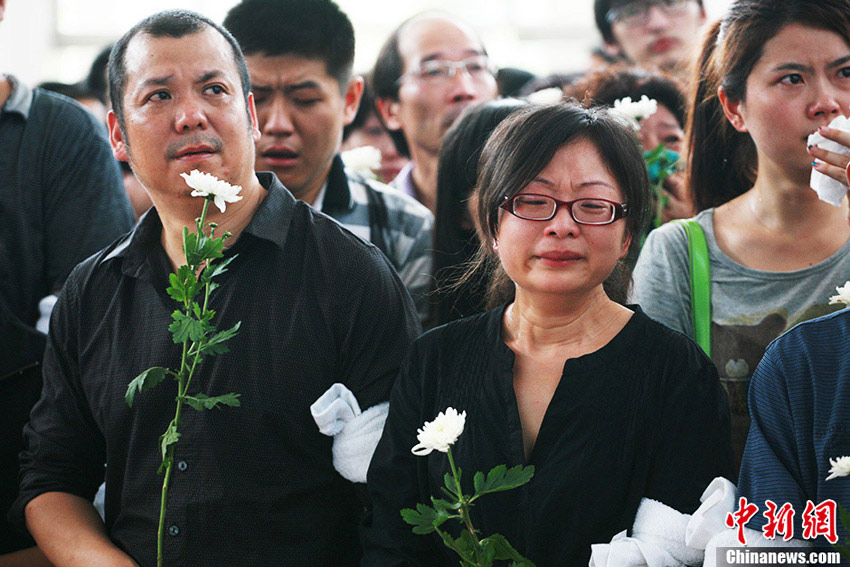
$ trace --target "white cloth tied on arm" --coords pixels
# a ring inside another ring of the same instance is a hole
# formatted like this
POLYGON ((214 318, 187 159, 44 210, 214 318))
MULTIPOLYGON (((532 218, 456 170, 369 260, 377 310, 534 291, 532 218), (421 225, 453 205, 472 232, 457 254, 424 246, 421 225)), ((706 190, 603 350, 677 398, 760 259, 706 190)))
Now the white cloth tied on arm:
MULTIPOLYGON (((813 169, 810 181, 810 186, 818 195, 819 199, 835 206, 839 206, 847 190, 847 186, 840 182, 824 174, 813 169)), ((828 139, 816 132, 808 136, 808 145, 818 147, 824 150, 844 155, 850 155, 850 148, 828 139)), ((839 116, 831 121, 828 127, 850 133, 850 118, 839 116)))
MULTIPOLYGON (((590 567, 677 567, 692 565, 716 566, 718 547, 743 547, 737 540, 737 530, 726 527, 726 515, 737 510, 737 490, 734 484, 722 477, 717 477, 708 486, 700 498, 701 506, 691 515, 683 514, 659 502, 646 498, 642 499, 632 529, 632 536, 628 537, 625 530, 614 537, 609 544, 593 544, 590 567)), ((770 541, 760 531, 744 528, 744 534, 748 546, 769 547, 809 547, 810 543, 800 540, 783 541, 781 537, 770 541)))
POLYGON ((690 516, 682 513, 660 502, 647 498, 643 498, 636 514, 631 537, 626 536, 626 531, 618 533, 609 544, 596 544, 591 546, 591 559, 589 565, 595 567, 671 567, 701 564, 703 557, 703 551, 687 547, 685 543, 685 535, 690 516))
POLYGON ((380 403, 362 412, 353 393, 343 384, 335 383, 310 406, 310 412, 321 433, 334 438, 332 449, 334 467, 343 477, 352 482, 365 483, 367 470, 373 454, 382 433, 388 410, 388 402, 380 403))

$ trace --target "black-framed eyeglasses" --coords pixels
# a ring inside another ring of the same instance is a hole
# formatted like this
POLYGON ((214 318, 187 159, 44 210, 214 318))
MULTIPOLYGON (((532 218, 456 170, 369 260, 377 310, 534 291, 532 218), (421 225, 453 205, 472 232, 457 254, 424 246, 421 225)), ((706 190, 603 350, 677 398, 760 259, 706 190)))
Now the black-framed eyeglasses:
POLYGON ((569 201, 562 201, 546 195, 523 193, 511 197, 507 197, 500 207, 514 215, 525 220, 548 221, 555 217, 558 208, 564 206, 568 208, 574 221, 579 224, 592 225, 604 225, 612 223, 628 215, 628 205, 614 202, 606 199, 586 198, 569 201))
POLYGON ((650 11, 653 6, 658 7, 666 16, 678 16, 684 14, 695 0, 638 0, 633 2, 629 2, 609 10, 606 16, 606 19, 610 25, 617 22, 629 27, 637 27, 645 25, 649 20, 649 15, 650 11))

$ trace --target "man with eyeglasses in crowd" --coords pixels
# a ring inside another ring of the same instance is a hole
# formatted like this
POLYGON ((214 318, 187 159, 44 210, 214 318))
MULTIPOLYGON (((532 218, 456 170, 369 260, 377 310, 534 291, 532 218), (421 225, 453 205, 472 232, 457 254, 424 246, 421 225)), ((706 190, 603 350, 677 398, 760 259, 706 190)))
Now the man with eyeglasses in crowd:
POLYGON ((493 70, 482 42, 469 26, 446 14, 427 12, 415 16, 401 24, 391 35, 380 51, 373 73, 377 109, 401 153, 409 155, 411 161, 393 182, 400 190, 414 197, 433 212, 436 208, 436 185, 439 151, 444 135, 465 108, 471 104, 497 98, 497 86, 493 70))
POLYGON ((595 21, 609 52, 648 69, 656 67, 684 78, 691 62, 695 56, 700 37, 699 30, 707 19, 702 0, 594 0, 595 21))

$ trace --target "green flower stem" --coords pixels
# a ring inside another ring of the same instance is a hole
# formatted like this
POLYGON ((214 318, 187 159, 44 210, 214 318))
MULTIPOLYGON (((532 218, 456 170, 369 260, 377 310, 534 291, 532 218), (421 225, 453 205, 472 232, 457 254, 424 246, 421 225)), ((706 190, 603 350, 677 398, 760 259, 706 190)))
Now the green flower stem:
MULTIPOLYGON (((193 362, 188 377, 184 378, 187 367, 187 355, 190 350, 188 341, 184 341, 182 351, 180 370, 177 376, 178 388, 177 404, 173 423, 176 430, 179 426, 182 408, 188 388, 200 355, 200 344, 192 343, 196 350, 193 362)), ((157 567, 163 567, 163 548, 165 515, 167 506, 167 499, 172 471, 174 446, 173 444, 168 447, 165 462, 165 469, 161 493, 161 503, 157 536, 157 567)), ((201 216, 198 220, 198 231, 202 234, 204 224, 208 210, 210 200, 205 198, 201 216)), ((205 298, 203 312, 206 313, 209 296, 209 282, 205 287, 205 298)), ((191 315, 191 300, 187 297, 184 303, 187 314, 191 315)))
POLYGON ((449 445, 447 452, 448 459, 457 490, 458 500, 460 504, 460 513, 461 519, 473 538, 474 544, 473 548, 476 564, 480 566, 481 558, 481 551, 480 542, 471 521, 469 510, 469 501, 463 493, 459 480, 459 476, 456 468, 450 446, 449 445))

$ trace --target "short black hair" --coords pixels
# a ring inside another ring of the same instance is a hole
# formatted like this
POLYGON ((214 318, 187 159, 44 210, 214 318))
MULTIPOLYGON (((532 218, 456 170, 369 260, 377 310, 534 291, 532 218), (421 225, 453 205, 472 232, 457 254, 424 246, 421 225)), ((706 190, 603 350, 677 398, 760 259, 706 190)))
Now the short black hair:
POLYGON ((223 22, 224 27, 236 38, 246 55, 261 54, 272 56, 292 54, 311 59, 318 59, 325 63, 327 73, 338 81, 341 91, 346 88, 352 72, 355 48, 354 29, 348 17, 333 0, 243 0, 229 11, 223 22))
MULTIPOLYGON (((608 20, 608 14, 611 9, 636 2, 643 2, 647 0, 594 0, 594 14, 596 25, 605 42, 612 44, 617 44, 617 41, 613 34, 611 24, 608 20)), ((703 7, 703 0, 696 0, 701 9, 703 7)))
POLYGON ((250 81, 244 57, 238 43, 228 31, 210 19, 198 13, 186 10, 167 10, 149 16, 135 25, 118 40, 113 47, 109 59, 109 89, 112 106, 122 132, 126 135, 123 102, 123 97, 127 81, 125 61, 126 50, 131 40, 136 36, 143 33, 155 37, 163 37, 180 38, 203 31, 207 27, 214 29, 222 35, 231 47, 235 66, 239 76, 247 111, 250 112, 248 101, 250 90, 250 81))

